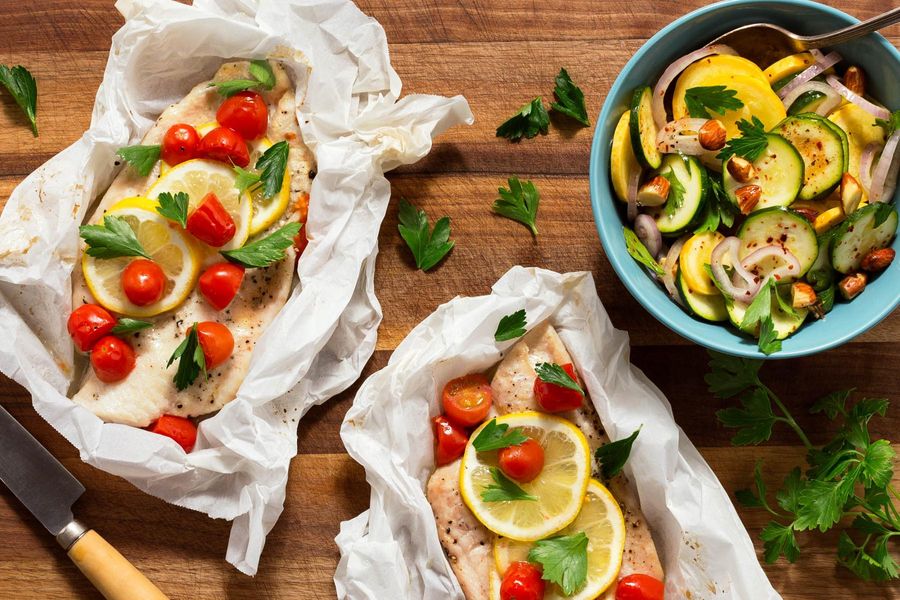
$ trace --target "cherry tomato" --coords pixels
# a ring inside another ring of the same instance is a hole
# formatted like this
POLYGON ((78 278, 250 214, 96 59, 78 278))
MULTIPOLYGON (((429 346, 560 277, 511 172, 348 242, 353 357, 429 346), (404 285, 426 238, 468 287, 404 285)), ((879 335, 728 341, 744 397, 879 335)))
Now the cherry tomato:
POLYGON ((252 91, 242 91, 225 100, 217 111, 216 118, 219 124, 236 132, 248 141, 261 137, 266 131, 268 126, 268 110, 265 102, 259 93, 252 91))
POLYGON ((541 570, 535 565, 529 562, 519 561, 511 564, 504 575, 500 589, 500 600, 542 600, 545 592, 545 584, 541 576, 541 570))
POLYGON ((520 482, 529 482, 535 479, 543 469, 544 463, 544 451, 540 444, 529 437, 523 444, 504 448, 499 451, 499 467, 510 478, 520 482))
MULTIPOLYGON (((537 400, 542 409, 548 412, 562 412, 576 409, 580 407, 584 401, 584 396, 577 391, 554 384, 545 382, 539 378, 535 378, 534 391, 537 400)), ((573 380, 578 381, 574 365, 570 363, 562 366, 564 370, 573 380)))
POLYGON ((434 417, 436 445, 436 461, 438 466, 447 465, 463 455, 468 438, 465 431, 453 424, 443 416, 434 417))
POLYGON ((234 346, 234 339, 229 329, 224 325, 215 322, 208 321, 198 323, 198 332, 199 342, 202 349, 206 363, 207 370, 212 370, 226 361, 231 356, 234 346))
POLYGON ((126 342, 112 335, 107 335, 96 342, 91 350, 90 359, 92 367, 97 378, 106 383, 112 383, 125 379, 135 366, 135 355, 131 346, 126 342))
POLYGON ((297 235, 294 238, 294 247, 296 251, 296 256, 298 259, 308 245, 308 239, 306 233, 306 224, 304 223, 297 235))
POLYGON ((187 124, 180 123, 174 125, 169 128, 164 136, 161 151, 161 158, 170 166, 174 166, 181 163, 198 157, 199 146, 201 139, 198 133, 194 127, 187 124))
POLYGON ((189 215, 186 223, 188 232, 201 241, 213 247, 220 247, 226 244, 233 238, 236 231, 236 226, 234 220, 218 199, 214 192, 209 192, 203 199, 198 207, 189 215))
POLYGON ((193 448, 196 442, 197 434, 197 427, 190 419, 172 415, 163 415, 147 429, 151 432, 171 438, 179 444, 186 452, 190 452, 193 448))
POLYGON ((84 304, 75 309, 70 315, 67 322, 67 329, 77 348, 83 352, 89 351, 96 341, 104 336, 108 335, 116 324, 116 320, 106 309, 94 304, 84 304))
POLYGON ((463 427, 472 427, 481 423, 487 416, 492 405, 492 392, 490 383, 484 375, 478 374, 470 374, 452 380, 445 385, 442 396, 442 403, 446 416, 455 423, 463 427))
POLYGON ((226 127, 221 126, 212 130, 201 139, 198 150, 199 156, 229 164, 245 167, 249 164, 249 151, 245 140, 236 132, 226 127))
POLYGON ((162 269, 153 260, 141 259, 132 260, 123 271, 121 277, 123 289, 128 299, 137 306, 146 306, 157 302, 162 296, 166 282, 166 277, 162 269))
POLYGON ((651 576, 642 574, 634 574, 623 578, 617 584, 615 600, 664 600, 664 584, 659 580, 651 576))
POLYGON ((205 270, 199 279, 199 288, 201 293, 210 305, 217 310, 224 310, 233 299, 240 288, 245 271, 244 267, 227 262, 223 262, 212 265, 205 270))

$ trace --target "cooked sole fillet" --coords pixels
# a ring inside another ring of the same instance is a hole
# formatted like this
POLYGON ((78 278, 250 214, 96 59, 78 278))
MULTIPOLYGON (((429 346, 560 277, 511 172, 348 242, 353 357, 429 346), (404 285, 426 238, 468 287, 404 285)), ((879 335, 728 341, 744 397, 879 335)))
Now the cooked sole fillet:
MULTIPOLYGON (((287 301, 292 286, 295 262, 292 248, 285 259, 265 269, 248 270, 238 294, 229 307, 221 312, 211 309, 196 288, 181 306, 151 319, 153 327, 135 335, 132 341, 136 356, 136 367, 125 380, 112 384, 102 383, 89 368, 82 386, 72 400, 91 410, 105 421, 141 427, 145 427, 164 414, 192 417, 215 412, 233 399, 248 370, 252 350, 261 333, 287 301), (234 335, 235 350, 227 361, 185 390, 179 392, 172 381, 177 365, 166 368, 166 363, 193 323, 206 320, 224 323, 234 335)), ((288 164, 291 180, 291 206, 303 201, 310 188, 310 171, 314 163, 311 154, 302 141, 296 119, 293 85, 283 67, 273 62, 277 82, 272 90, 261 92, 269 107, 269 127, 266 136, 274 143, 287 139, 290 146, 288 164)), ((221 98, 207 81, 199 84, 182 100, 166 109, 142 140, 141 144, 159 144, 168 128, 177 123, 200 124, 214 121, 221 98)), ((130 168, 123 169, 101 200, 89 223, 99 222, 108 208, 123 198, 142 195, 160 177, 158 164, 147 177, 140 177, 130 168)), ((216 73, 214 81, 248 78, 248 62, 225 63, 216 73)), ((85 284, 80 269, 76 269, 73 278, 73 306, 95 301, 85 284)), ((280 220, 256 237, 263 237, 297 216, 289 208, 280 220)), ((223 260, 215 250, 209 249, 204 258, 202 268, 223 260)))

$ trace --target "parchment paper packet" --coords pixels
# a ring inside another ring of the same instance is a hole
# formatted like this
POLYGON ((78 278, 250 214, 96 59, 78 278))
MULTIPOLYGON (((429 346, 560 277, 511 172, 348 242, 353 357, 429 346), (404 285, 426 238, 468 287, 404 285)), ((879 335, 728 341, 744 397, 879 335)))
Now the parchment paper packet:
POLYGON ((310 409, 352 384, 373 351, 382 311, 372 288, 378 231, 391 195, 384 171, 419 160, 430 150, 432 137, 453 125, 474 120, 464 98, 411 95, 399 100, 400 80, 391 67, 384 30, 347 0, 197 0, 192 7, 169 0, 119 0, 116 6, 127 22, 114 36, 104 77, 96 97, 90 129, 80 139, 32 173, 13 191, 0 218, 0 330, 5 342, 0 348, 0 371, 30 390, 36 410, 80 451, 82 459, 168 502, 234 521, 226 558, 244 573, 255 574, 266 537, 283 509, 289 462, 296 453, 296 422, 310 409), (299 278, 287 303, 256 345, 249 372, 234 401, 201 425, 196 450, 187 456, 172 440, 134 428, 104 423, 66 398, 73 374, 73 347, 64 327, 71 308, 71 277, 79 241, 77 228, 117 173, 115 150, 138 142, 160 113, 229 59, 265 57, 282 62, 293 75, 299 100, 297 114, 304 139, 317 158, 307 230, 310 243, 298 265, 299 278))
POLYGON ((559 274, 542 269, 514 267, 495 284, 490 295, 470 298, 459 297, 439 307, 403 340, 385 368, 369 377, 360 388, 342 426, 342 438, 351 456, 365 467, 371 489, 370 510, 343 524, 336 540, 342 556, 334 579, 340 599, 460 599, 464 598, 438 539, 433 513, 423 489, 434 468, 432 418, 440 413, 440 393, 447 380, 469 373, 483 371, 497 363, 516 341, 497 343, 493 337, 501 317, 525 308, 529 330, 549 318, 570 352, 608 435, 615 441, 642 427, 624 471, 636 487, 666 572, 666 596, 671 598, 752 600, 779 599, 760 566, 751 541, 728 496, 709 466, 673 420, 671 406, 659 390, 629 362, 628 335, 612 326, 589 273, 559 274))

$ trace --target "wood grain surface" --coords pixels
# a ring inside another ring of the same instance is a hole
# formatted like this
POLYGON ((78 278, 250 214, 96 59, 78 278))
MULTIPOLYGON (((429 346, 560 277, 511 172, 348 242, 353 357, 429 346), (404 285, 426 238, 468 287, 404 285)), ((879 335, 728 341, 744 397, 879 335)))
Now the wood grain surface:
MULTIPOLYGON (((394 200, 381 230, 376 289, 385 313, 375 354, 363 373, 363 378, 385 365, 391 352, 413 326, 454 295, 484 295, 496 279, 514 264, 537 265, 560 271, 590 270, 614 324, 631 333, 633 361, 668 395, 678 421, 730 491, 749 485, 754 462, 764 457, 773 483, 803 458, 795 438, 782 430, 764 447, 733 449, 713 413, 724 405, 705 391, 706 354, 654 321, 626 292, 604 257, 593 224, 588 191, 588 159, 592 131, 558 123, 548 135, 516 145, 494 137, 494 128, 529 98, 551 93, 553 77, 562 65, 585 91, 590 115, 595 116, 620 68, 649 36, 675 18, 705 3, 700 1, 642 0, 363 0, 360 7, 384 24, 391 46, 392 61, 409 93, 466 94, 477 119, 475 126, 455 129, 439 139, 429 157, 392 175, 394 200), (397 200, 401 195, 425 208, 431 216, 451 215, 456 248, 442 265, 426 275, 414 269, 397 231, 397 200), (534 241, 522 226, 489 213, 497 186, 512 174, 532 179, 541 189, 540 236, 534 241), (678 369, 670 368, 673 353, 678 352, 678 369)), ((322 599, 335 597, 332 575, 339 555, 333 541, 341 521, 355 516, 369 505, 363 470, 344 453, 337 431, 358 384, 304 418, 299 427, 299 455, 293 463, 285 512, 270 536, 257 578, 241 576, 224 561, 229 525, 167 504, 138 491, 129 484, 83 464, 75 451, 32 410, 29 396, 13 382, 0 377, 0 401, 89 488, 76 510, 174 599, 322 599)), ((109 0, 0 1, 0 64, 25 64, 39 80, 39 138, 33 139, 9 96, 0 92, 0 204, 30 171, 80 137, 89 124, 92 102, 106 62, 110 38, 123 21, 109 0)), ((855 385, 863 393, 900 400, 896 366, 900 360, 900 314, 896 313, 847 346, 812 357, 766 365, 764 373, 817 442, 827 439, 820 420, 805 416, 810 403, 826 392, 855 385)), ((0 491, 0 599, 93 599, 100 598, 42 528, 4 489, 0 491)), ((801 535, 803 555, 799 564, 778 563, 765 568, 775 586, 789 600, 900 598, 900 585, 861 584, 833 563, 836 536, 801 535)), ((893 7, 894 0, 836 0, 830 3, 863 19, 893 7)), ((873 427, 878 434, 900 440, 900 405, 873 427)), ((762 511, 740 511, 754 540, 767 520, 762 511)), ((895 46, 900 40, 900 27, 885 32, 895 46)))

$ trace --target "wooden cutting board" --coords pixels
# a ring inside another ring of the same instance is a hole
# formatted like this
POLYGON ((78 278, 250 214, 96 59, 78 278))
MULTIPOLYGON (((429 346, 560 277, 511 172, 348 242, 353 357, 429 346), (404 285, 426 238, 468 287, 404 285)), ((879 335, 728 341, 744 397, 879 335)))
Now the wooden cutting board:
MULTIPOLYGON (((615 325, 631 333, 633 361, 668 395, 678 421, 730 491, 748 486, 755 461, 765 458, 770 482, 776 482, 803 457, 796 438, 781 429, 764 447, 733 449, 728 432, 718 425, 713 412, 726 405, 705 391, 706 354, 654 321, 628 294, 603 256, 589 207, 588 160, 592 131, 560 123, 546 136, 515 145, 494 137, 494 128, 532 96, 550 96, 554 74, 563 65, 586 93, 589 112, 594 118, 620 68, 648 37, 675 18, 705 3, 700 1, 476 0, 365 0, 360 6, 382 23, 390 40, 392 61, 408 93, 466 94, 477 123, 441 136, 428 158, 391 176, 395 196, 381 231, 376 288, 385 313, 376 352, 362 377, 384 367, 392 351, 412 327, 452 296, 488 294, 491 284, 513 264, 536 265, 559 271, 590 270, 615 325), (425 208, 432 217, 450 215, 456 247, 447 260, 428 275, 416 271, 397 231, 397 199, 402 196, 425 208), (534 241, 523 226, 490 214, 497 187, 513 174, 532 179, 541 190, 540 236, 534 241)), ((224 561, 230 524, 163 503, 80 461, 75 451, 33 411, 28 395, 15 383, 0 377, 0 401, 89 488, 77 509, 80 516, 103 534, 174 599, 322 599, 335 597, 332 575, 339 555, 333 541, 341 522, 368 508, 368 493, 362 469, 345 454, 337 432, 357 386, 309 413, 299 425, 299 457, 293 462, 285 512, 270 536, 257 578, 241 576, 224 561)), ((77 139, 88 126, 94 94, 102 76, 111 36, 123 22, 109 0, 45 0, 39 3, 2 0, 0 4, 0 63, 28 65, 39 81, 39 138, 33 139, 9 96, 0 92, 0 204, 29 172, 77 139)), ((861 393, 900 400, 897 371, 900 360, 900 315, 896 312, 877 327, 844 347, 809 358, 768 364, 763 372, 819 444, 829 435, 805 410, 827 391, 855 386, 861 393)), ((0 506, 0 599, 99 598, 37 522, 2 488, 0 506)), ((768 575, 787 600, 854 599, 900 598, 900 585, 862 584, 834 564, 835 535, 802 535, 802 561, 766 566, 768 575)), ((863 19, 892 7, 892 0, 838 0, 831 3, 863 19)), ((873 426, 876 434, 900 440, 900 405, 873 426)), ((768 520, 762 511, 740 511, 754 540, 768 520)), ((900 27, 886 31, 893 44, 900 42, 900 27)))

